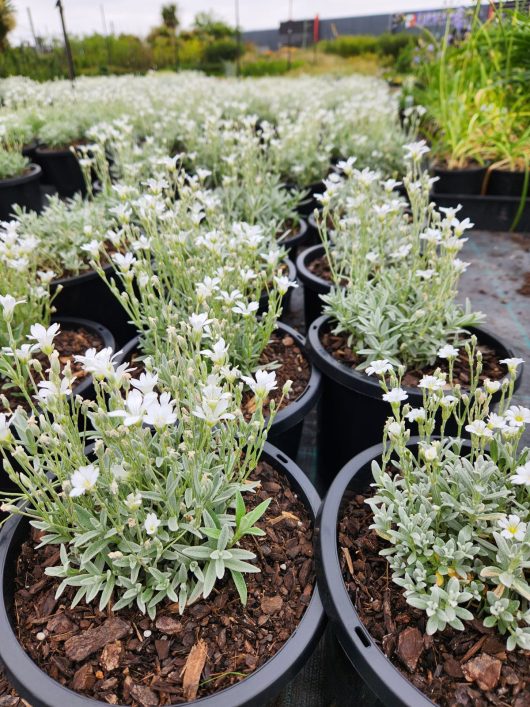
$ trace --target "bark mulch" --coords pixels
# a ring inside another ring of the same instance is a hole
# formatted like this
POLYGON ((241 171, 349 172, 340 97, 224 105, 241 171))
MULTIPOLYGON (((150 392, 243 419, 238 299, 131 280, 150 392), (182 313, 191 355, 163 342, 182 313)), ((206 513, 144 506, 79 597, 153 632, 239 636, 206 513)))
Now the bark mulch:
POLYGON ((114 614, 109 610, 100 613, 95 603, 69 608, 75 589, 67 590, 58 602, 54 597, 58 581, 44 575, 44 568, 58 563, 58 548, 50 546, 35 550, 35 536, 23 545, 17 568, 14 622, 19 639, 33 660, 44 670, 63 685, 110 704, 124 704, 143 707, 176 704, 214 693, 243 679, 274 655, 294 632, 311 599, 314 584, 312 534, 312 521, 302 502, 287 485, 284 477, 262 462, 252 477, 262 482, 259 491, 246 499, 247 507, 252 508, 266 498, 273 498, 269 508, 258 524, 267 534, 261 538, 246 537, 240 545, 255 552, 261 573, 247 575, 248 601, 244 608, 232 582, 224 579, 207 599, 186 608, 182 616, 178 612, 178 605, 167 602, 161 606, 154 622, 133 608, 114 614))
POLYGON ((343 578, 353 604, 365 626, 379 647, 403 675, 440 707, 452 707, 459 704, 468 707, 486 707, 491 704, 500 707, 530 707, 530 651, 516 650, 507 652, 505 639, 494 630, 484 627, 479 619, 466 623, 464 632, 449 628, 430 637, 425 632, 427 618, 425 613, 406 604, 401 588, 392 582, 387 561, 377 553, 389 545, 368 527, 374 521, 372 512, 365 502, 365 496, 357 495, 347 504, 339 524, 338 537, 343 578))
MULTIPOLYGON (((263 410, 265 416, 269 414, 269 406, 271 399, 278 405, 281 398, 283 385, 290 379, 293 383, 289 396, 286 396, 278 409, 282 409, 299 398, 305 390, 311 376, 311 365, 307 357, 297 344, 294 338, 287 334, 275 332, 272 336, 271 340, 261 354, 259 362, 262 367, 276 363, 280 366, 275 368, 277 383, 277 388, 271 392, 263 410)), ((250 418, 255 409, 255 397, 251 391, 246 391, 243 396, 242 408, 246 417, 250 418)))
MULTIPOLYGON (((324 331, 321 336, 321 341, 328 352, 338 361, 351 368, 355 368, 364 360, 347 344, 348 336, 345 332, 335 335, 328 331, 324 331)), ((481 351, 483 358, 483 369, 479 380, 484 381, 487 377, 491 380, 500 380, 508 373, 506 365, 498 363, 501 356, 494 349, 479 342, 477 348, 481 351)), ((438 358, 432 366, 427 366, 420 370, 416 369, 407 371, 402 380, 402 385, 406 387, 416 387, 424 375, 430 375, 438 368, 448 373, 448 360, 438 358)), ((470 374, 469 363, 465 349, 461 347, 459 354, 454 363, 453 370, 453 384, 460 384, 464 387, 470 383, 470 374)), ((447 387, 451 387, 448 381, 447 387)))

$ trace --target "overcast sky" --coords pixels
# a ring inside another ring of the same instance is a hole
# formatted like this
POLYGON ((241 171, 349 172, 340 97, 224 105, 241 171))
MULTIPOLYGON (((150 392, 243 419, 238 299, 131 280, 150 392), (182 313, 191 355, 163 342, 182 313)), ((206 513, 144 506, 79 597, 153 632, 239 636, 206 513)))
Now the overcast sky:
MULTIPOLYGON (((63 0, 67 30, 75 34, 86 34, 95 31, 101 32, 103 28, 102 6, 104 11, 108 29, 117 33, 127 32, 145 36, 151 27, 159 22, 160 10, 163 0, 63 0)), ((324 18, 408 11, 466 4, 470 2, 437 0, 292 0, 293 19, 304 19, 314 17, 317 13, 324 18)), ((32 40, 27 8, 30 8, 36 33, 44 36, 57 35, 60 31, 59 17, 55 5, 56 0, 13 0, 17 14, 17 27, 10 36, 12 42, 17 43, 22 40, 32 40)), ((280 21, 288 19, 289 0, 239 0, 241 26, 245 30, 277 27, 280 21)), ((180 0, 178 4, 181 21, 185 27, 190 25, 195 14, 200 11, 212 11, 219 17, 235 25, 235 0, 180 0)))

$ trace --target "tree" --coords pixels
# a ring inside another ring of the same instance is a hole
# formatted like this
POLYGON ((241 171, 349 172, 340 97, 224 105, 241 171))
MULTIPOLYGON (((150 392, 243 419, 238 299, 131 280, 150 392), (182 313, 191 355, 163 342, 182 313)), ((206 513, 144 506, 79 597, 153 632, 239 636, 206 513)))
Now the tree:
POLYGON ((11 0, 0 0, 0 50, 4 49, 8 46, 7 37, 8 33, 13 30, 16 24, 15 15, 15 11, 13 6, 11 0))
POLYGON ((163 5, 161 9, 161 14, 163 25, 174 33, 175 33, 180 23, 178 17, 178 9, 176 4, 172 3, 171 4, 163 5))

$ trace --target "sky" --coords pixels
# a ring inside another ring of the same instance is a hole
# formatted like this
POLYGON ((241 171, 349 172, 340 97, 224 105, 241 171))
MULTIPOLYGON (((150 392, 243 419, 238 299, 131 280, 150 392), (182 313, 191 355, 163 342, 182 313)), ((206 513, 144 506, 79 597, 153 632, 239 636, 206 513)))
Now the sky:
MULTIPOLYGON (((292 19, 307 19, 319 14, 321 18, 328 18, 419 10, 466 4, 470 2, 440 0, 239 0, 241 26, 243 30, 275 28, 280 22, 289 18, 289 5, 292 4, 292 19)), ((71 34, 88 34, 95 31, 103 32, 103 8, 108 31, 131 33, 145 37, 151 27, 160 23, 160 9, 164 0, 63 0, 66 25, 71 34)), ((17 28, 9 35, 13 45, 23 41, 31 41, 32 37, 27 8, 31 11, 36 33, 45 37, 56 36, 61 32, 58 11, 55 7, 56 0, 14 0, 13 4, 17 13, 17 28)), ((196 13, 200 11, 210 11, 231 24, 235 25, 235 0, 179 0, 178 5, 180 18, 183 26, 190 26, 196 13)))

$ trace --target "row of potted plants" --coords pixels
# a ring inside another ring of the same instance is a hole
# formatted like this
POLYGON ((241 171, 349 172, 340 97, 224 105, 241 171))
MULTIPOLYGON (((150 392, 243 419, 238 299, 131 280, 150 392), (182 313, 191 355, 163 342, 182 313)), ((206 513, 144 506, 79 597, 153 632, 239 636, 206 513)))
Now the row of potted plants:
POLYGON ((396 181, 350 158, 326 184, 317 221, 324 244, 319 273, 329 270, 325 317, 310 324, 309 343, 277 321, 292 283, 283 245, 296 215, 268 161, 256 150, 262 135, 242 125, 237 138, 253 156, 247 163, 231 142, 221 183, 206 166, 198 171, 147 143, 141 152, 129 135, 115 137, 114 165, 121 178, 113 185, 103 161, 110 133, 86 158, 85 171, 97 171, 101 194, 63 204, 58 201, 40 216, 23 214, 3 228, 2 244, 8 289, 2 291, 3 389, 0 438, 5 470, 12 485, 1 511, 11 515, 0 535, 2 661, 18 689, 33 705, 86 704, 88 700, 156 705, 197 700, 217 705, 262 704, 293 676, 311 652, 322 628, 323 612, 314 578, 312 543, 317 536, 318 581, 328 613, 351 660, 386 704, 419 704, 431 697, 439 704, 485 699, 488 694, 515 705, 527 687, 528 615, 528 451, 518 449, 530 411, 510 403, 523 363, 482 331, 470 338, 470 327, 482 321, 478 314, 455 303, 458 278, 467 265, 457 257, 471 224, 453 211, 439 213, 428 200, 431 179, 423 169, 424 143, 406 146, 405 201, 396 181), (57 276, 85 270, 119 306, 122 319, 139 335, 117 358, 105 339, 58 349, 65 326, 54 324, 50 288, 57 276), (291 433, 316 400, 320 376, 323 380, 321 429, 343 428, 321 469, 321 487, 331 484, 343 462, 382 437, 385 447, 366 451, 335 478, 323 505, 306 477, 283 452, 265 445, 266 434, 280 445, 294 444, 291 433), (406 671, 423 696, 390 665, 389 658, 406 671), (75 386, 79 377, 92 386, 84 397, 75 386))

